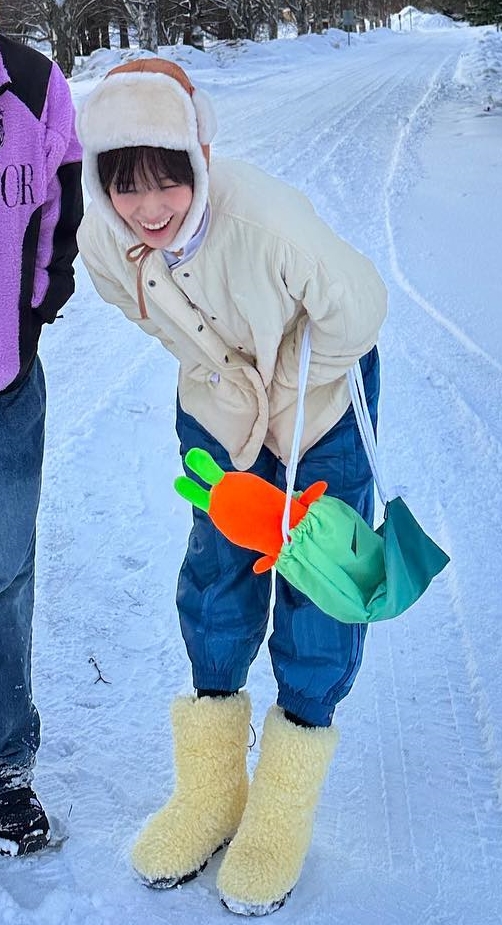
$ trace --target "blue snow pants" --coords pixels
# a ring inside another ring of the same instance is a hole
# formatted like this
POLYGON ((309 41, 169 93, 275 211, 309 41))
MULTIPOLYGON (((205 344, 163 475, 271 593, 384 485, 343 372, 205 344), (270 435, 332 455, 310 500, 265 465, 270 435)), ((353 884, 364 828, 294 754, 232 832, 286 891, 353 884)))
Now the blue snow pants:
MULTIPOLYGON (((194 508, 192 529, 178 581, 177 602, 182 632, 192 666, 194 688, 233 691, 245 685, 249 668, 266 634, 271 594, 271 574, 256 575, 251 569, 259 554, 231 544, 214 526, 205 511, 194 508)), ((276 573, 272 632, 269 643, 272 666, 278 686, 278 705, 307 722, 319 726, 329 726, 336 706, 350 691, 361 663, 367 625, 342 623, 323 613, 304 595, 276 573)), ((321 440, 305 453, 298 466, 295 489, 304 490, 313 482, 323 479, 328 482, 328 494, 342 499, 355 509, 373 526, 374 501, 372 476, 360 438, 353 410, 351 405, 344 416, 321 440)), ((184 412, 178 402, 176 425, 182 458, 192 446, 206 449, 224 470, 234 470, 226 451, 194 418, 184 412)), ((375 348, 361 360, 369 411, 376 430, 379 387, 379 358, 375 348)), ((250 471, 285 490, 285 466, 264 446, 250 471)))
POLYGON ((34 599, 35 526, 40 494, 45 422, 45 384, 41 361, 37 358, 30 373, 17 389, 0 395, 0 787, 12 777, 28 782, 40 740, 40 720, 32 699, 31 666, 32 623, 34 599))

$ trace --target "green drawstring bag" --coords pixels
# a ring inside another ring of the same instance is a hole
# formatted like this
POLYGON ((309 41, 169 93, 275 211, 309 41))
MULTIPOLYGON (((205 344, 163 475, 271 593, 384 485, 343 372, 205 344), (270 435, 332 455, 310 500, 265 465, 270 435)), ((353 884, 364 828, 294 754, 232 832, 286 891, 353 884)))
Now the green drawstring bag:
POLYGON ((449 558, 424 532, 402 499, 398 496, 386 504, 383 524, 374 532, 356 511, 339 499, 324 496, 312 504, 304 518, 289 533, 290 540, 284 544, 275 564, 277 571, 295 587, 304 593, 325 613, 345 623, 369 623, 393 618, 404 612, 421 597, 433 578, 447 565, 449 558))
POLYGON ((289 530, 289 508, 296 472, 303 421, 303 406, 310 356, 310 331, 307 323, 303 337, 300 360, 298 405, 291 459, 287 472, 287 488, 283 527, 284 544, 276 563, 277 570, 294 586, 305 593, 321 610, 344 623, 367 623, 394 618, 409 609, 423 594, 434 577, 440 573, 449 562, 449 557, 423 530, 401 497, 387 498, 378 466, 375 436, 365 397, 363 378, 359 362, 347 374, 352 403, 362 441, 384 509, 383 523, 375 532, 353 508, 338 499, 325 496, 314 502, 298 525, 289 530))

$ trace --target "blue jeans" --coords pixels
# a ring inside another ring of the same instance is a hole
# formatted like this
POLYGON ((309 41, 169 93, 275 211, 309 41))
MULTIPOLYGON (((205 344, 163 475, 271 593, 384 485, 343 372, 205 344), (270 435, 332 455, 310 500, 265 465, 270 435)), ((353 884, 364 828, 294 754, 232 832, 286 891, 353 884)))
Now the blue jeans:
MULTIPOLYGON (((178 582, 177 602, 182 632, 192 666, 194 688, 208 690, 235 690, 245 684, 249 667, 263 641, 267 628, 271 590, 271 574, 257 575, 251 569, 259 554, 234 545, 218 532, 205 512, 193 508, 193 525, 178 582)), ((304 595, 276 573, 273 630, 269 643, 272 666, 278 685, 278 705, 308 722, 320 726, 330 726, 336 705, 349 693, 361 663, 366 629, 364 624, 344 624, 323 613, 304 595)), ((314 446, 304 454, 298 467, 295 488, 303 491, 313 482, 322 479, 328 482, 328 494, 341 498, 373 525, 374 503, 372 474, 361 442, 353 410, 350 406, 342 419, 314 446)), ((228 454, 194 418, 183 411, 178 402, 177 429, 183 458, 191 447, 205 448, 224 470, 233 470, 228 454)), ((369 410, 376 430, 379 377, 378 353, 375 347, 361 362, 369 410)), ((264 446, 250 471, 285 490, 285 466, 264 446)))
POLYGON ((44 436, 45 404, 45 385, 41 361, 37 358, 27 378, 12 392, 0 394, 0 701, 0 784, 13 777, 28 781, 40 741, 40 720, 32 700, 31 665, 32 624, 34 597, 35 526, 40 494, 44 436))

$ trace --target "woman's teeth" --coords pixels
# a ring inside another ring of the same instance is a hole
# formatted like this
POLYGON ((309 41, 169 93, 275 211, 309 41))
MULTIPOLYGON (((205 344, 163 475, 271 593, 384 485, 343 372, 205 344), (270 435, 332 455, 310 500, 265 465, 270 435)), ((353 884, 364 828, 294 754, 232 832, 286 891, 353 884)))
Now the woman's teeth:
POLYGON ((148 230, 154 231, 163 229, 169 224, 170 218, 165 221, 156 223, 147 223, 141 222, 142 227, 148 230))

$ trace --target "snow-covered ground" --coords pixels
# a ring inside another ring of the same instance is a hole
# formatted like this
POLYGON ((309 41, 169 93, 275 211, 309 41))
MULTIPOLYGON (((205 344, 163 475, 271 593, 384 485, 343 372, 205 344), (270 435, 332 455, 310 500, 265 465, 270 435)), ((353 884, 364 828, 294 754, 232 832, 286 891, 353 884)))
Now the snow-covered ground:
MULTIPOLYGON (((423 525, 451 553, 451 564, 407 616, 370 628, 362 670, 351 694, 336 714, 343 737, 323 792, 315 835, 301 881, 273 922, 374 925, 491 925, 502 920, 502 618, 500 565, 502 476, 502 33, 422 19, 410 30, 380 30, 348 39, 343 33, 197 52, 187 48, 165 49, 215 99, 220 127, 214 152, 246 158, 304 189, 331 226, 373 259, 390 288, 390 312, 382 336, 381 454, 387 481, 398 487, 423 525)), ((173 429, 176 365, 164 350, 98 299, 81 265, 77 264, 77 293, 59 321, 43 335, 42 350, 49 390, 45 482, 40 516, 34 678, 44 728, 37 775, 37 787, 64 841, 60 851, 0 863, 0 925, 222 925, 233 917, 219 905, 215 890, 218 855, 196 881, 170 892, 148 891, 133 877, 128 859, 131 842, 146 816, 166 798, 173 781, 168 705, 175 694, 190 691, 190 674, 178 626, 173 596, 191 513, 171 487, 181 467, 173 429)), ((249 683, 257 732, 276 689, 264 647, 251 671, 249 683)), ((71 82, 76 105, 120 54, 113 51, 96 54, 71 82)), ((250 770, 256 762, 257 746, 249 753, 250 770)))

